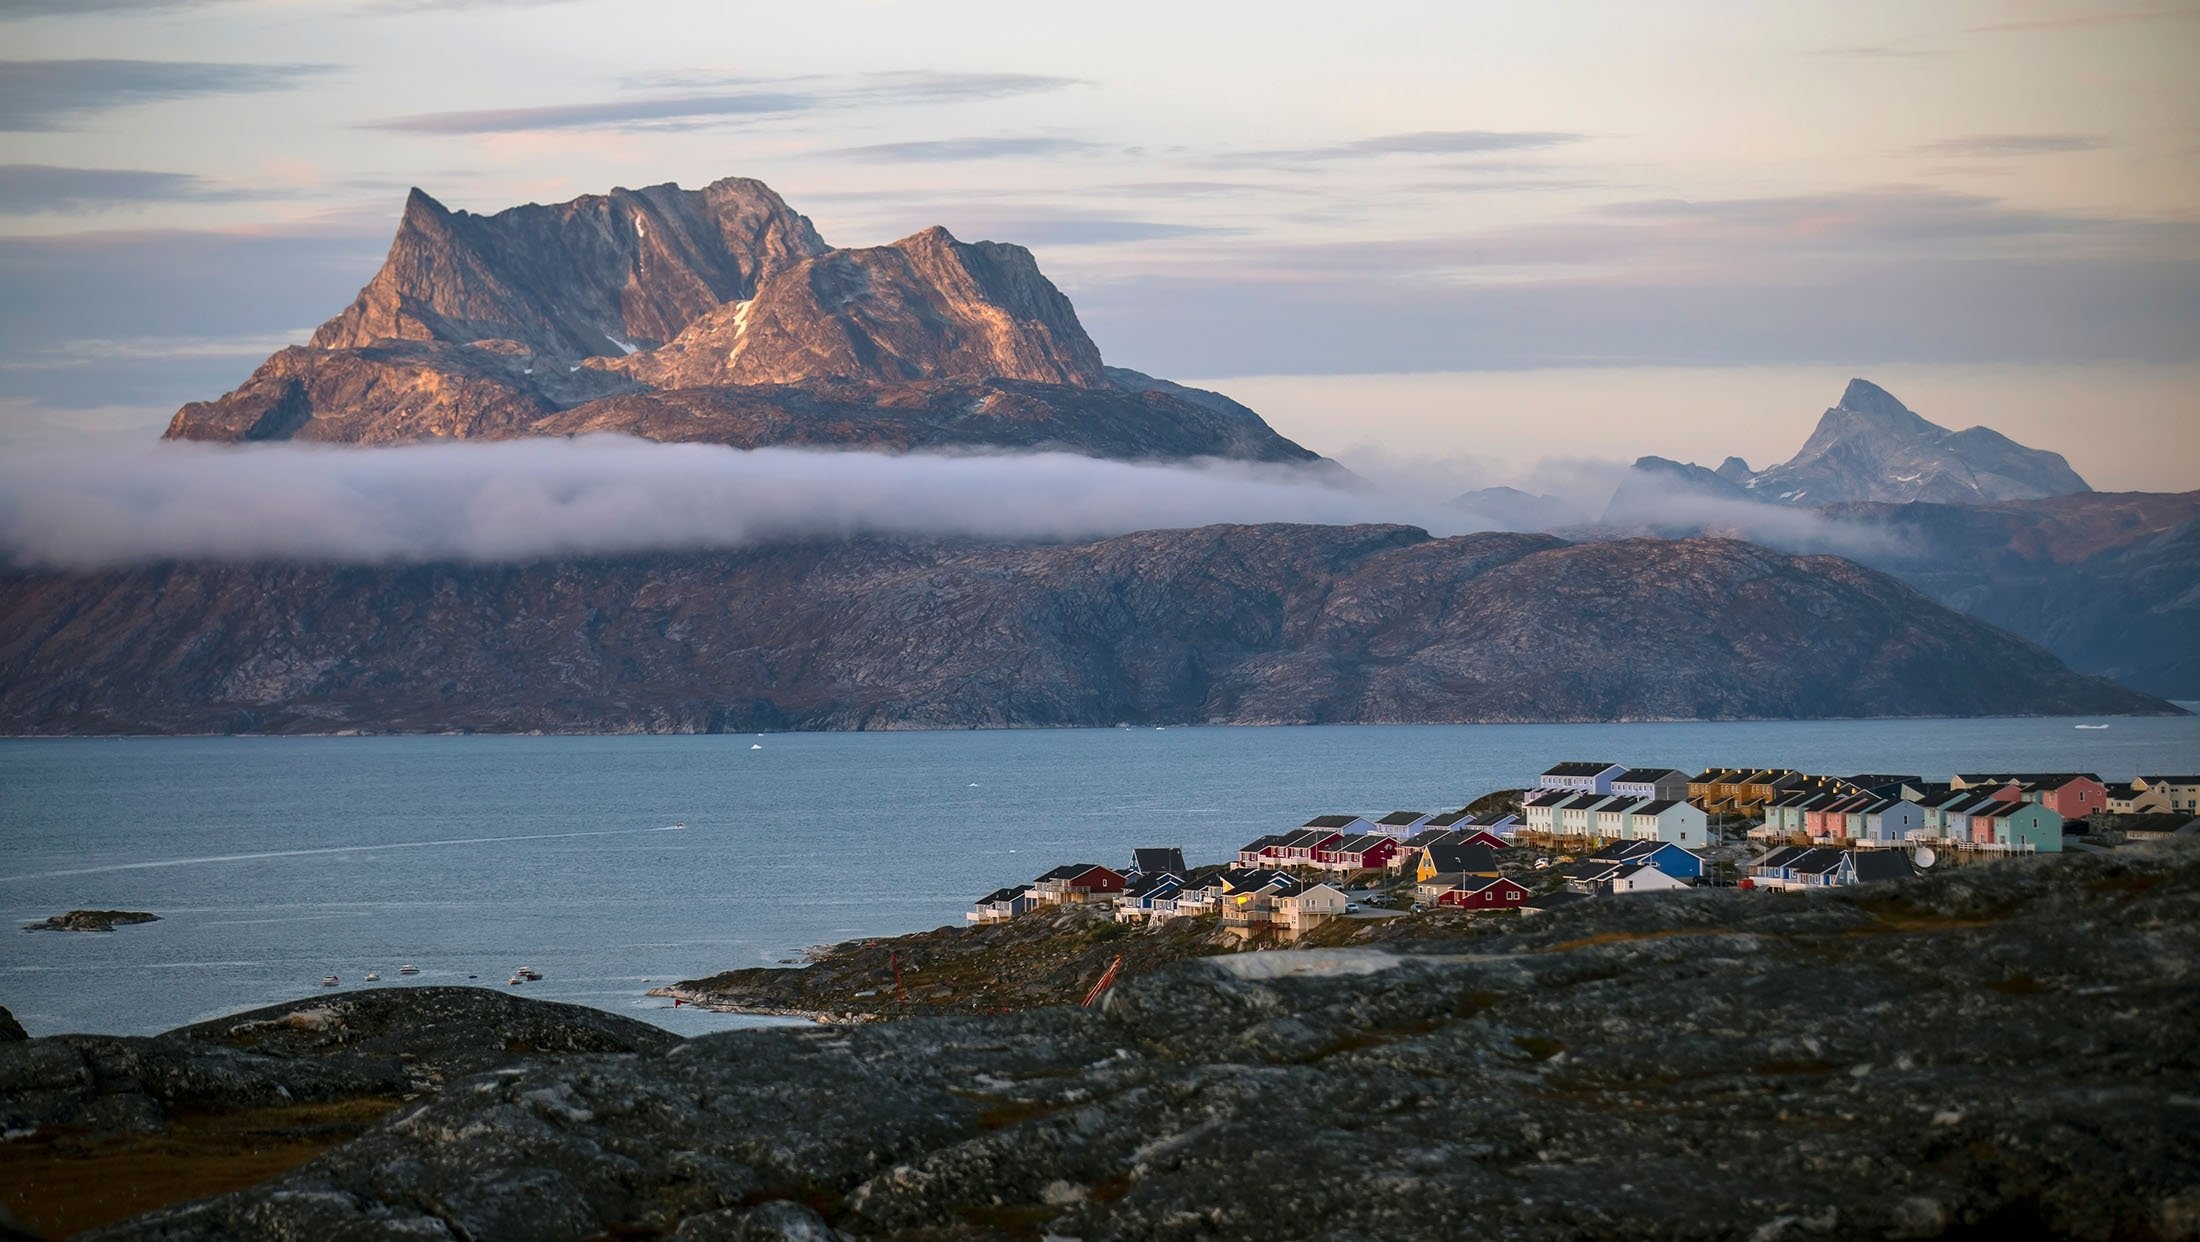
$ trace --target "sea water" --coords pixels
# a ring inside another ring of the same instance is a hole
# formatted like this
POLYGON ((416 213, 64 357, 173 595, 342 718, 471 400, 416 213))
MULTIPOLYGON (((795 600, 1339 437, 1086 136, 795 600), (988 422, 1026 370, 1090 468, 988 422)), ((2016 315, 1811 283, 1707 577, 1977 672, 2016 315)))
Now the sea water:
POLYGON ((1691 769, 1718 764, 1920 774, 1933 779, 1977 768, 2093 771, 2108 779, 2200 768, 2200 719, 2192 717, 1588 725, 1111 729, 701 736, 265 738, 0 741, 0 918, 16 926, 79 907, 151 911, 162 920, 105 934, 0 931, 0 1001, 32 1032, 144 1033, 319 992, 324 974, 349 987, 468 983, 499 988, 523 964, 546 976, 514 991, 622 1012, 689 1033, 755 1020, 682 1008, 644 994, 655 984, 798 959, 808 946, 958 923, 974 898, 1067 861, 1125 864, 1133 846, 1182 846, 1191 862, 1224 860, 1251 837, 1295 827, 1317 813, 1452 809, 1491 789, 1525 786, 1553 761, 1586 758, 1691 769))

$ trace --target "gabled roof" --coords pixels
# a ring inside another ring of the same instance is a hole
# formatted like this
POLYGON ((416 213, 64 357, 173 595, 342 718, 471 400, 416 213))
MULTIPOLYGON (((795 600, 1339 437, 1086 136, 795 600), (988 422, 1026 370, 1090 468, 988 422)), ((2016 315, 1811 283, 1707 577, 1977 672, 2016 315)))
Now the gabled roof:
POLYGON ((1408 826, 1428 820, 1428 814, 1424 812, 1399 810, 1391 812, 1375 822, 1382 825, 1408 826))
POLYGON ((1329 847, 1330 852, 1344 854, 1357 854, 1388 845, 1396 845, 1396 839, 1384 834, 1361 834, 1348 838, 1329 847))
POLYGON ((1611 798, 1597 809, 1600 815, 1606 813, 1625 814, 1630 813, 1643 801, 1632 796, 1622 795, 1611 798))
POLYGON ((2150 775, 2142 774, 2138 779, 2147 781, 2150 785, 2157 784, 2176 784, 2181 785, 2200 784, 2200 775, 2150 775))
POLYGON ((1447 829, 1463 823, 1474 823, 1475 817, 1463 809, 1458 811, 1432 816, 1427 822, 1428 828, 1447 829))
POLYGON ((1787 864, 1790 870, 1806 874, 1822 874, 1839 869, 1845 858, 1844 851, 1827 848, 1812 848, 1804 851, 1802 856, 1787 864))
MULTIPOLYGON (((1282 849, 1310 849, 1318 847, 1343 835, 1329 827, 1314 827, 1300 830, 1286 835, 1278 844, 1282 849)), ((1346 817, 1348 822, 1355 817, 1346 817)))
POLYGON ((1576 778, 1595 777, 1616 769, 1620 769, 1620 765, 1601 761, 1569 761, 1556 764, 1542 774, 1547 777, 1561 777, 1576 778))
POLYGON ((1908 877, 1916 873, 1906 851, 1899 849, 1854 851, 1853 860, 1857 881, 1870 882, 1908 877))
POLYGON ((1241 852, 1250 851, 1259 851, 1271 847, 1281 845, 1285 839, 1284 835, 1270 834, 1259 837, 1241 848, 1241 852))
POLYGON ((1559 869, 1561 875, 1568 879, 1587 880, 1600 880, 1607 879, 1621 871, 1626 864, 1611 860, 1588 859, 1562 865, 1559 869))
POLYGON ((1685 781, 1688 775, 1677 769, 1661 768, 1632 768, 1614 777, 1612 783, 1653 784, 1678 778, 1685 781))
POLYGON ((1499 885, 1511 885, 1515 887, 1521 887, 1518 882, 1504 876, 1486 877, 1463 876, 1454 889, 1461 892, 1474 893, 1499 885))
POLYGON ((1095 869, 1101 869, 1099 864, 1086 862, 1067 864, 1056 867, 1038 877, 1038 881, 1069 880, 1095 869))
POLYGON ((1523 807, 1536 806, 1556 806, 1578 796, 1571 791, 1560 789, 1545 789, 1525 796, 1522 801, 1523 807))
POLYGON ((1784 846, 1772 850, 1756 861, 1755 866, 1766 868, 1783 868, 1810 851, 1807 847, 1784 846))
POLYGON ((1581 793, 1574 796, 1558 808, 1562 811, 1585 810, 1599 806, 1612 799, 1610 795, 1601 795, 1593 793, 1581 793))
POLYGON ((1984 773, 1960 773, 1958 778, 1968 785, 1980 785, 2031 784, 2050 789, 2059 788, 2073 781, 2083 779, 2098 783, 2100 779, 2096 774, 2067 772, 2057 773, 2033 773, 1994 774, 1984 773))
POLYGON ((1440 844, 1428 847, 1425 856, 1437 872, 1482 872, 1497 870, 1494 852, 1486 845, 1440 844))
POLYGON ((975 904, 982 905, 1004 904, 1023 896, 1030 891, 1030 885, 1021 885, 996 890, 979 899, 975 904))
POLYGON ((1312 818, 1302 826, 1302 830, 1311 829, 1334 829, 1341 828, 1360 819, 1360 816, 1348 815, 1322 815, 1312 818))
POLYGON ((1522 904, 1522 908, 1546 911, 1564 905, 1591 899, 1591 895, 1564 889, 1540 896, 1532 896, 1522 904))
POLYGON ((1159 873, 1184 874, 1186 869, 1182 848, 1178 847, 1132 849, 1132 869, 1147 874, 1159 873))
POLYGON ((1687 805, 1683 800, 1664 799, 1645 802, 1633 808, 1630 814, 1653 816, 1660 815, 1677 806, 1687 805))

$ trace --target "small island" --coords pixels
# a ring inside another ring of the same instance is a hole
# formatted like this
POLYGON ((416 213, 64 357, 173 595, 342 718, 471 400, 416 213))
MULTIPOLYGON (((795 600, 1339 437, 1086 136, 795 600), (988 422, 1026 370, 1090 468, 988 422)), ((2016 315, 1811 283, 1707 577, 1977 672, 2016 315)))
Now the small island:
POLYGON ((24 926, 27 931, 49 930, 56 931, 106 932, 117 927, 158 921, 159 916, 150 913, 115 910, 74 910, 24 926))

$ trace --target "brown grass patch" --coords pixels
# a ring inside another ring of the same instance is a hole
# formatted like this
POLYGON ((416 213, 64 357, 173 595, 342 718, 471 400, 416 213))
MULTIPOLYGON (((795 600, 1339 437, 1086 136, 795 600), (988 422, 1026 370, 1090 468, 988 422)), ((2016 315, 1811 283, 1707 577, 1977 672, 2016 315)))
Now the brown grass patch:
POLYGON ((171 1116, 169 1133, 93 1140, 79 1132, 48 1131, 10 1143, 0 1157, 0 1202, 27 1226, 49 1238, 62 1238, 165 1206, 197 1200, 252 1186, 300 1165, 362 1133, 400 1105, 396 1099, 362 1098, 326 1104, 293 1105, 228 1113, 171 1116))

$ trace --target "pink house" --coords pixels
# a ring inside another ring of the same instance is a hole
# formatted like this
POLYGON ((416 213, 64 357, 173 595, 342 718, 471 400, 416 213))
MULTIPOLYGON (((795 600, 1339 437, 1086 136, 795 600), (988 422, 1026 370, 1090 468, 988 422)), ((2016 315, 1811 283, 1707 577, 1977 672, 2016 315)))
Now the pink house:
POLYGON ((1958 777, 1958 788, 1997 788, 1994 795, 2005 800, 2037 803, 2055 811, 2067 821, 2106 811, 2107 787, 2096 775, 2085 773, 2014 773, 2010 774, 1965 774, 1958 777))

